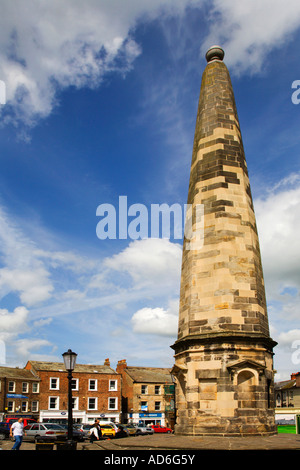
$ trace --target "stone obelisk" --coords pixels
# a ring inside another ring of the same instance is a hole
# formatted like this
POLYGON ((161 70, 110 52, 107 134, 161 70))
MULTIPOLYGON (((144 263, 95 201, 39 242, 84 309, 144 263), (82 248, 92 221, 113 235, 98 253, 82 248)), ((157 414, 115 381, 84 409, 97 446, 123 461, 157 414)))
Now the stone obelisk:
MULTIPOLYGON (((201 227, 203 244, 194 244, 185 239, 183 247, 178 338, 173 346, 175 361, 173 372, 176 378, 176 404, 177 414, 175 430, 176 434, 195 435, 241 435, 274 434, 276 430, 273 397, 273 347, 277 344, 270 338, 261 258, 255 216, 237 111, 229 72, 223 61, 224 51, 218 46, 213 46, 206 54, 207 63, 202 78, 193 149, 188 196, 188 201, 195 215, 197 206, 205 209, 201 227)), ((194 234, 199 226, 193 225, 194 234)))

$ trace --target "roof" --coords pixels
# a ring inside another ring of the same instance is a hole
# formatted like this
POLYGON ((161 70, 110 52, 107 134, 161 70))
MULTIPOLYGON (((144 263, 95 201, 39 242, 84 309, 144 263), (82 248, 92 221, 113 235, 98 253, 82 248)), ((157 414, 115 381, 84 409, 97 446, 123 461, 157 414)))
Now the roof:
POLYGON ((0 367, 0 377, 2 378, 15 379, 32 380, 36 381, 40 379, 34 375, 33 371, 19 368, 17 367, 6 367, 2 366, 4 367, 0 367))
MULTIPOLYGON (((115 370, 113 370, 110 366, 106 365, 102 365, 80 364, 76 364, 74 371, 74 373, 89 373, 112 374, 117 374, 115 370)), ((64 363, 60 362, 51 362, 33 361, 29 361, 32 367, 37 371, 55 371, 66 372, 65 368, 64 363)))
POLYGON ((171 373, 171 369, 166 368, 138 367, 126 367, 125 371, 132 379, 134 382, 153 383, 158 383, 173 384, 173 379, 171 373))
POLYGON ((288 389, 292 388, 296 386, 296 379, 292 379, 294 380, 288 380, 280 382, 274 384, 274 387, 275 391, 288 389))

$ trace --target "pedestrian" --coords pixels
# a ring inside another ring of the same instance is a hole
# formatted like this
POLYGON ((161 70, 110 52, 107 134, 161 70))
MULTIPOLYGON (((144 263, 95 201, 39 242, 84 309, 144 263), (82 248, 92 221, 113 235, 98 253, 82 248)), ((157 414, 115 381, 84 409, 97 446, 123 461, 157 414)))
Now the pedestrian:
POLYGON ((128 436, 128 435, 126 431, 123 426, 119 424, 117 430, 115 434, 115 438, 129 437, 128 436))
POLYGON ((24 430, 23 418, 21 416, 17 421, 13 423, 10 429, 10 435, 11 437, 14 436, 15 442, 11 450, 20 450, 23 438, 24 430))
POLYGON ((90 442, 92 443, 96 440, 100 440, 100 439, 102 436, 101 428, 99 422, 99 420, 95 420, 95 421, 89 432, 90 436, 90 442))

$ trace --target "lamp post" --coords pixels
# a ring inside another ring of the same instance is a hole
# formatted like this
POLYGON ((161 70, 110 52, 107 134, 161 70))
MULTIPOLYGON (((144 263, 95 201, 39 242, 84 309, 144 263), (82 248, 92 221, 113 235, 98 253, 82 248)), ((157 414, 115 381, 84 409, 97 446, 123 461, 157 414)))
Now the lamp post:
POLYGON ((72 405, 72 371, 74 370, 76 362, 77 354, 71 351, 71 349, 68 349, 68 351, 62 354, 64 361, 65 367, 68 373, 68 441, 71 442, 73 438, 73 428, 72 405))

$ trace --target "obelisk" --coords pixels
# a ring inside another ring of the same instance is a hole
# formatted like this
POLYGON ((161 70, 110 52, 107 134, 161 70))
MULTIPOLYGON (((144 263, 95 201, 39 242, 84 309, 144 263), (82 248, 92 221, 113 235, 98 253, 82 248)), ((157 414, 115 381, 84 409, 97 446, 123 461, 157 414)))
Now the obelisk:
MULTIPOLYGON (((223 61, 224 51, 218 46, 213 46, 206 54, 207 64, 203 74, 196 123, 188 195, 188 201, 195 215, 196 207, 203 207, 202 244, 196 245, 185 239, 183 246, 178 333, 178 339, 172 347, 175 352, 175 364, 173 369, 176 379, 176 405, 177 413, 175 433, 187 435, 267 435, 276 433, 273 392, 273 347, 277 344, 270 338, 266 303, 264 281, 256 222, 238 116, 229 72, 223 61)), ((195 220, 192 231, 196 232, 195 220)))

